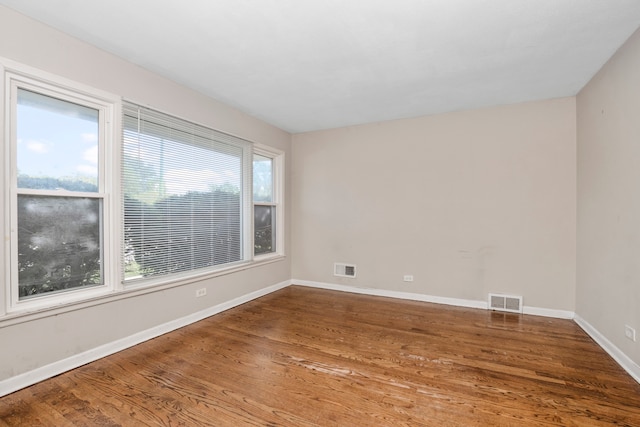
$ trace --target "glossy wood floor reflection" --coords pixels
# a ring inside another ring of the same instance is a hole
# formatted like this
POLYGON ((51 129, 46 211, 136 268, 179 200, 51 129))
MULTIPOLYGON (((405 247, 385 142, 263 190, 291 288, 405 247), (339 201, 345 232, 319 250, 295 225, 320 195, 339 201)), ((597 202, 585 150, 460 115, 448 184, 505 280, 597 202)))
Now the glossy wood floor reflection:
POLYGON ((640 426, 640 385, 629 376, 572 321, 500 313, 328 291, 293 286, 20 391, 0 399, 0 425, 5 426, 142 426, 146 425, 223 426, 530 426, 558 425, 566 426, 619 425, 640 426))

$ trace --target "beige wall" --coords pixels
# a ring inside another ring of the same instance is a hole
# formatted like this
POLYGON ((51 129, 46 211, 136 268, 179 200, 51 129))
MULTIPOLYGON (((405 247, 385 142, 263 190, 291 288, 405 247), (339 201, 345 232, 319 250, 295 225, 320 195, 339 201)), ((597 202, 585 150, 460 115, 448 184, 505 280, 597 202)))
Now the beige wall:
POLYGON ((631 325, 640 334, 640 83, 640 32, 636 32, 580 93, 577 98, 578 172, 578 187, 577 292, 576 313, 595 328, 636 363, 640 366, 640 335, 636 343, 624 338, 624 325, 631 325))
POLYGON ((293 135, 293 278, 298 279, 462 299, 486 301, 488 291, 524 295, 524 306, 573 311, 575 294, 576 164, 575 97, 293 135), (342 279, 332 276, 335 261, 357 264, 357 279, 342 279), (403 283, 403 274, 414 274, 414 283, 403 283))
MULTIPOLYGON (((290 261, 286 260, 233 274, 146 295, 101 305, 11 326, 0 325, 0 381, 13 376, 74 355, 127 336, 284 281, 290 279, 290 261), (208 296, 195 300, 195 289, 207 286, 208 296)), ((247 139, 284 150, 290 161, 291 136, 285 132, 170 81, 151 73, 0 6, 0 56, 69 79, 120 95, 124 97, 247 139)), ((288 200, 289 179, 285 196, 288 200)), ((0 206, 0 212, 4 212, 4 206, 0 206)))

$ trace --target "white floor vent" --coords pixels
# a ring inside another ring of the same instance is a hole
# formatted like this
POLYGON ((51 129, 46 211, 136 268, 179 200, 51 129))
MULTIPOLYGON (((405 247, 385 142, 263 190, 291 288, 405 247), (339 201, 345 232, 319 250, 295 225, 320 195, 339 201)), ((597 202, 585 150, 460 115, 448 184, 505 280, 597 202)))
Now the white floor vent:
POLYGON ((517 296, 498 294, 493 294, 489 293, 489 309, 492 310, 504 311, 508 312, 521 313, 523 312, 523 300, 522 296, 517 296))
POLYGON ((356 266, 351 264, 339 263, 334 263, 334 276, 353 278, 357 277, 356 276, 356 266))

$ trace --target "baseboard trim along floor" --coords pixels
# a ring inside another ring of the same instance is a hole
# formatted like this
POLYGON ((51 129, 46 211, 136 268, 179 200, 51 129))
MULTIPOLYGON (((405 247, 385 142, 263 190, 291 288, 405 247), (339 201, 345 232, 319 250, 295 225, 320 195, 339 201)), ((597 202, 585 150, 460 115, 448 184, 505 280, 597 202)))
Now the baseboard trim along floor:
POLYGON ((100 346, 92 349, 7 379, 0 381, 0 397, 73 369, 118 352, 198 321, 274 292, 290 285, 291 281, 285 281, 236 298, 189 315, 140 332, 132 335, 100 346))
MULTIPOLYGON (((542 316, 563 319, 572 319, 631 376, 640 384, 640 366, 637 364, 589 323, 573 312, 569 311, 527 306, 523 306, 523 314, 542 316)), ((370 288, 363 288, 338 284, 293 279, 291 283, 304 286, 362 294, 442 304, 471 308, 488 309, 487 301, 471 300, 432 296, 423 294, 401 292, 370 288)))
MULTIPOLYGON (((216 314, 284 288, 293 284, 303 286, 361 294, 449 305, 470 308, 487 309, 487 301, 461 299, 379 289, 349 286, 338 284, 295 279, 273 285, 164 324, 145 330, 130 336, 95 348, 59 361, 7 379, 0 381, 0 397, 23 388, 125 349, 216 314)), ((565 319, 572 319, 627 372, 640 384, 640 367, 596 329, 586 321, 572 312, 560 310, 523 306, 523 314, 534 315, 565 319)))

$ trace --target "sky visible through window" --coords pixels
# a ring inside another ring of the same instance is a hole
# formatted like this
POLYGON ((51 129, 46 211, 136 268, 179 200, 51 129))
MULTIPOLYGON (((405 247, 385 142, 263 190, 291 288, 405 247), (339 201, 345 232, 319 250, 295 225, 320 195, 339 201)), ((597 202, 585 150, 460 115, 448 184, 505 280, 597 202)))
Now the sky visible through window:
POLYGON ((241 184, 241 161, 240 152, 233 155, 227 154, 186 142, 169 140, 164 138, 148 135, 139 136, 136 132, 125 129, 123 154, 125 159, 135 159, 139 171, 147 170, 147 175, 140 174, 139 179, 152 180, 158 180, 162 182, 165 196, 178 195, 183 195, 189 192, 207 192, 214 189, 225 188, 239 191, 241 184), (143 138, 142 144, 138 138, 143 138))
POLYGON ((18 174, 34 177, 79 180, 97 185, 98 175, 98 111, 82 106, 26 91, 20 89, 17 110, 17 160, 18 174))
MULTIPOLYGON (((18 91, 17 122, 17 161, 18 175, 36 178, 52 178, 65 181, 79 181, 98 185, 98 111, 87 107, 21 89, 18 91)), ((156 171, 156 179, 163 182, 164 196, 183 195, 190 191, 205 191, 226 186, 239 190, 241 181, 239 160, 237 156, 227 155, 200 147, 146 135, 147 142, 156 141, 146 147, 153 146, 158 150, 140 149, 137 145, 136 136, 125 130, 125 155, 134 155, 142 166, 156 171), (184 159, 185 150, 189 152, 190 162, 186 164, 178 159, 184 159), (224 167, 214 169, 212 163, 224 167)))

